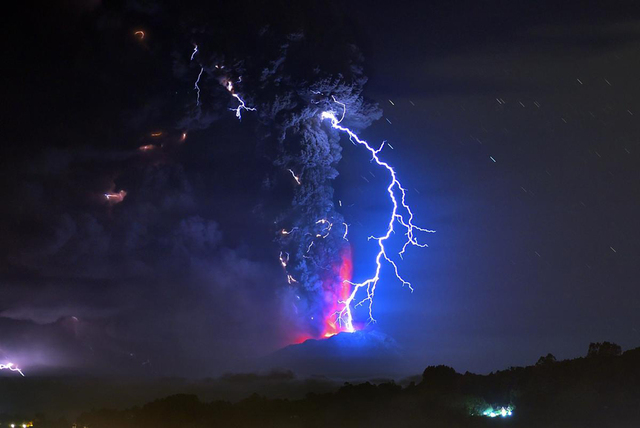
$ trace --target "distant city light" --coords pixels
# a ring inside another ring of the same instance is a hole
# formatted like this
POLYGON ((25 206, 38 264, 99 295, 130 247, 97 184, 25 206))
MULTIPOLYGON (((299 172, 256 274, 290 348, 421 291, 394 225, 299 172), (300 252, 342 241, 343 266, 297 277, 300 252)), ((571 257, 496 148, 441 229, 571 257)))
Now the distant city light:
POLYGON ((513 407, 509 405, 510 406, 497 408, 490 407, 483 412, 482 415, 485 416, 492 418, 499 417, 497 416, 503 417, 512 416, 513 412, 513 407))

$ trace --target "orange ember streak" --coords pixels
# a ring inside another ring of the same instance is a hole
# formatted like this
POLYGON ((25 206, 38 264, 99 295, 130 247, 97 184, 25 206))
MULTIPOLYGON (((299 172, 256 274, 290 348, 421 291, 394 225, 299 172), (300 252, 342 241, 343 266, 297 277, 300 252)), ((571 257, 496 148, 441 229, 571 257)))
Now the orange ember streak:
POLYGON ((163 133, 161 132, 154 132, 156 133, 151 133, 151 136, 154 137, 159 137, 163 135, 163 133))
POLYGON ((144 31, 138 30, 139 31, 135 31, 134 34, 135 35, 140 37, 140 40, 144 39, 145 35, 144 31))
POLYGON ((183 132, 181 137, 180 141, 185 141, 187 137, 187 133, 185 132, 183 132))
POLYGON ((152 150, 153 150, 157 147, 155 145, 149 144, 151 145, 146 145, 139 147, 139 150, 144 152, 152 150))

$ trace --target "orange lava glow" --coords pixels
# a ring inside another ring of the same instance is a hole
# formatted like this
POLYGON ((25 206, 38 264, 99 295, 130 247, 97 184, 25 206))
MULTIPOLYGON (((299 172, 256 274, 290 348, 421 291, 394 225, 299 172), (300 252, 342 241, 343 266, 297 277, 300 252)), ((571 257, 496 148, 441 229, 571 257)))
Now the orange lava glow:
POLYGON ((312 339, 312 337, 306 334, 301 334, 297 336, 296 336, 292 343, 295 344, 300 344, 304 342, 309 339, 312 339))
POLYGON ((343 308, 341 302, 347 300, 351 291, 351 284, 344 281, 351 281, 353 268, 352 263, 352 258, 351 249, 348 245, 341 253, 341 264, 335 268, 336 275, 334 280, 338 284, 327 284, 325 295, 326 309, 324 315, 324 328, 321 337, 328 338, 346 330, 345 326, 340 324, 336 314, 343 308))

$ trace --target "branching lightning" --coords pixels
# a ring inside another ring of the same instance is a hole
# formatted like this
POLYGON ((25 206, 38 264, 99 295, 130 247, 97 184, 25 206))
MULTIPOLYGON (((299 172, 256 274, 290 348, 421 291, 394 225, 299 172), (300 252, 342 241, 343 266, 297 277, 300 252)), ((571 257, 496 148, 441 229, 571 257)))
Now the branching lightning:
POLYGON ((251 111, 256 111, 256 108, 246 106, 245 101, 236 93, 232 82, 229 80, 225 85, 227 89, 231 94, 240 104, 235 108, 230 108, 230 111, 234 111, 237 118, 240 120, 242 119, 242 110, 251 111))
POLYGON ((233 93, 232 96, 238 100, 240 104, 237 108, 233 109, 229 109, 232 111, 235 111, 236 117, 240 120, 242 119, 241 112, 243 110, 252 111, 256 111, 256 108, 251 107, 247 107, 244 100, 237 94, 233 93))
MULTIPOLYGON (((413 223, 414 215, 406 200, 406 190, 400 182, 393 167, 380 158, 380 154, 386 146, 392 147, 384 140, 377 149, 358 137, 356 133, 341 124, 347 113, 347 106, 333 97, 333 102, 343 109, 325 110, 320 113, 320 120, 329 120, 332 128, 349 136, 349 140, 355 145, 364 147, 371 154, 371 160, 388 173, 390 180, 386 190, 392 206, 385 234, 378 236, 369 236, 369 240, 377 241, 378 251, 375 258, 375 270, 372 276, 361 282, 352 282, 349 277, 342 280, 341 284, 351 286, 342 288, 335 313, 331 311, 336 320, 331 322, 341 326, 338 330, 355 332, 352 309, 366 304, 368 308, 368 323, 376 322, 373 313, 373 299, 381 275, 383 260, 390 264, 397 279, 413 292, 413 286, 401 276, 397 263, 390 255, 385 244, 397 230, 402 230, 406 239, 397 255, 401 260, 409 246, 426 247, 427 244, 419 242, 417 236, 418 232, 431 233, 436 231, 417 226, 413 223)), ((256 111, 256 108, 248 106, 243 98, 236 91, 234 83, 228 76, 219 81, 238 103, 237 107, 228 109, 234 112, 236 117, 242 121, 242 111, 256 111)), ((311 258, 310 252, 316 239, 329 237, 334 225, 328 218, 320 218, 315 222, 317 230, 308 234, 311 238, 307 245, 305 258, 311 258)), ((291 285, 299 282, 287 271, 290 260, 289 253, 282 251, 279 256, 279 261, 287 276, 287 282, 291 285)), ((202 66, 193 88, 197 91, 197 106, 201 104, 200 97, 201 91, 199 86, 204 69, 202 66)), ((301 177, 292 169, 287 169, 298 186, 302 184, 301 177)), ((342 239, 348 242, 349 224, 341 222, 343 229, 342 239)), ((281 229, 280 235, 289 235, 299 231, 297 226, 289 230, 281 229)), ((192 62, 198 53, 198 45, 194 45, 190 58, 192 62)), ((220 70, 224 67, 216 65, 215 68, 220 70)), ((317 95, 323 95, 316 91, 311 91, 317 95)), ((241 82, 240 76, 236 82, 241 82)), ((368 178, 362 177, 368 182, 368 178)), ((343 202, 339 201, 341 207, 343 202)))
MULTIPOLYGON (((398 254, 401 258, 408 246, 426 247, 427 245, 418 242, 415 235, 416 231, 428 233, 434 233, 435 231, 419 227, 413 224, 414 215, 406 201, 406 190, 398 180, 394 168, 384 161, 380 159, 379 154, 384 147, 384 141, 378 149, 373 148, 366 141, 359 138, 352 130, 341 125, 346 113, 346 105, 333 98, 334 101, 342 107, 342 114, 339 120, 334 111, 323 111, 320 116, 322 120, 328 119, 334 129, 347 134, 353 144, 362 146, 369 151, 376 164, 386 169, 390 177, 390 182, 387 188, 388 194, 393 206, 385 234, 379 237, 371 236, 367 239, 377 241, 379 249, 375 259, 376 268, 373 276, 361 282, 344 281, 350 284, 353 288, 347 299, 338 303, 344 306, 336 314, 339 323, 344 326, 345 330, 351 332, 355 331, 353 324, 352 307, 355 301, 355 307, 368 303, 369 323, 376 321, 373 315, 373 303, 376 287, 380 279, 383 259, 393 267, 395 275, 402 284, 413 291, 412 285, 400 275, 396 262, 388 255, 385 243, 395 231, 395 226, 400 225, 405 231, 406 241, 398 254), (360 290, 365 290, 366 296, 360 300, 356 300, 360 290)), ((345 224, 345 240, 348 229, 345 224)))
MULTIPOLYGON (((256 111, 256 108, 247 106, 243 98, 235 92, 235 89, 232 81, 228 79, 225 79, 221 82, 228 91, 240 104, 235 108, 230 108, 230 111, 234 111, 236 116, 240 121, 242 118, 242 110, 251 111, 256 111)), ((194 88, 197 92, 196 106, 200 106, 201 102, 200 101, 201 89, 199 85, 204 69, 203 65, 194 84, 194 88)), ((199 51, 198 45, 194 43, 194 47, 189 60, 192 62, 199 51)), ((215 65, 216 69, 220 70, 224 69, 225 66, 215 65)), ((242 78, 240 75, 238 82, 242 82, 242 78)))
POLYGON ((5 364, 0 364, 0 370, 9 370, 13 372, 17 372, 22 376, 24 377, 25 376, 21 369, 10 362, 9 362, 5 364))

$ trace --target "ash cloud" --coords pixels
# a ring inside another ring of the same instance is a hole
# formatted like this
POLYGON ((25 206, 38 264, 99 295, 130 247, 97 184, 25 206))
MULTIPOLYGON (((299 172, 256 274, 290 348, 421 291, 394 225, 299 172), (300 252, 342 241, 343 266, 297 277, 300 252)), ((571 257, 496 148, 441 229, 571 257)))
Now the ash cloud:
POLYGON ((72 12, 75 18, 31 59, 38 67, 25 66, 18 82, 29 82, 14 99, 16 123, 31 125, 8 129, 7 167, 2 170, 3 195, 0 270, 0 318, 7 321, 0 332, 0 347, 7 356, 17 355, 25 367, 104 367, 164 374, 205 375, 232 369, 229 354, 240 360, 271 351, 290 342, 297 330, 315 334, 314 327, 301 321, 322 310, 321 290, 345 243, 341 233, 332 233, 314 245, 313 262, 304 258, 309 234, 318 234, 317 219, 326 217, 338 227, 344 220, 335 207, 332 188, 341 154, 339 139, 319 117, 320 111, 336 108, 332 95, 348 106, 348 125, 358 130, 379 117, 379 110, 361 97, 365 79, 355 33, 341 9, 322 2, 270 5, 248 3, 210 6, 208 11, 193 3, 127 2, 102 4, 83 12, 62 10, 42 19, 44 29, 56 28, 72 12), (59 341, 46 338, 73 316, 115 345, 100 351, 82 334, 59 341), (257 112, 245 112, 240 124, 229 109, 238 105, 223 83, 232 80, 235 89, 257 112), (281 249, 291 254, 290 272, 300 283, 290 288, 276 258, 281 249), (85 359, 58 352, 67 339, 88 352, 85 359), (200 106, 196 106, 193 84, 200 69, 204 68, 200 106), (66 46, 64 58, 43 55, 45 47, 66 46), (126 191, 126 197, 116 205, 105 200, 104 193, 126 191), (37 115, 23 108, 29 99, 39 99, 37 115), (296 227, 301 232, 284 239, 276 231, 296 227), (302 185, 296 186, 287 168, 301 175, 302 185), (140 27, 147 33, 143 41, 132 34, 140 27), (190 62, 194 42, 200 50, 190 62), (43 77, 32 70, 50 69, 43 77), (13 334, 27 329, 36 335, 13 334), (89 356, 102 351, 104 359, 89 356), (138 150, 153 143, 154 150, 138 150), (60 67, 60 60, 74 67, 60 67), (287 19, 279 12, 287 7, 287 19))
POLYGON ((119 159, 116 177, 108 155, 96 156, 81 155, 59 156, 53 152, 34 164, 53 164, 38 173, 24 166, 5 197, 12 209, 2 212, 2 222, 8 226, 3 235, 3 244, 13 246, 0 265, 4 282, 0 307, 0 317, 36 321, 28 330, 38 333, 14 335, 16 324, 7 324, 0 330, 0 343, 8 358, 18 358, 23 367, 50 369, 57 367, 109 367, 129 373, 142 372, 183 374, 214 373, 224 356, 216 350, 221 348, 248 355, 279 343, 279 316, 269 284, 277 282, 277 270, 249 254, 242 246, 230 246, 220 225, 198 201, 203 196, 194 187, 184 165, 174 162, 151 164, 141 155, 134 153, 126 163, 119 159), (117 351, 101 350, 83 336, 57 340, 50 323, 72 316, 118 345, 117 351), (128 197, 116 206, 104 201, 102 193, 111 180, 128 190, 128 197), (84 360, 62 349, 89 349, 93 349, 84 360), (109 358, 125 359, 122 368, 112 361, 107 365, 109 358), (188 373, 180 362, 188 362, 194 373, 188 373), (256 334, 256 325, 262 325, 269 330, 256 334), (77 177, 94 176, 84 183, 77 177), (64 344, 75 340, 73 348, 64 344))
MULTIPOLYGON (((272 163, 273 168, 264 175, 265 202, 258 206, 264 217, 273 222, 272 228, 278 248, 273 257, 277 261, 278 251, 282 251, 289 287, 282 294, 293 301, 284 310, 295 312, 294 320, 299 330, 312 337, 318 337, 323 327, 322 322, 326 317, 327 294, 337 298, 342 281, 338 273, 342 255, 349 243, 343 238, 345 220, 337 209, 332 182, 338 175, 337 167, 342 153, 339 136, 320 117, 322 111, 333 110, 341 114, 342 102, 347 108, 346 124, 354 129, 362 129, 381 117, 380 108, 364 99, 362 92, 367 79, 363 71, 363 57, 353 41, 340 30, 315 33, 306 26, 311 22, 303 20, 295 25, 255 25, 249 28, 241 22, 228 34, 215 33, 214 24, 201 26, 194 30, 192 42, 199 49, 193 61, 183 54, 174 66, 178 77, 185 75, 185 69, 204 70, 199 85, 202 91, 201 105, 193 105, 182 123, 188 127, 206 128, 219 118, 221 107, 234 108, 237 102, 224 87, 232 81, 234 91, 242 96, 248 105, 256 108, 255 118, 251 118, 252 112, 244 112, 244 126, 255 126, 260 153, 272 163), (240 35, 251 43, 233 44, 234 37, 240 35), (217 37, 230 42, 221 46, 217 37)), ((317 20, 313 13, 327 13, 312 5, 305 12, 317 20)), ((327 25, 334 23, 336 18, 327 17, 327 25)))

